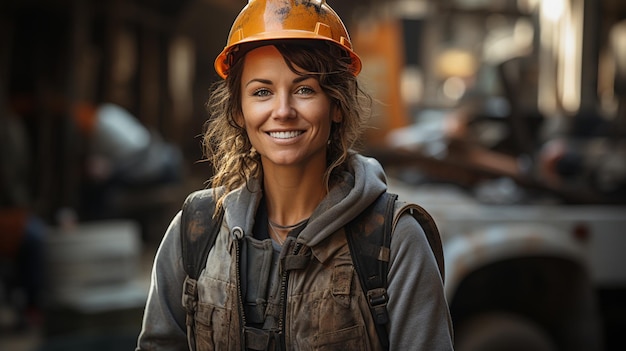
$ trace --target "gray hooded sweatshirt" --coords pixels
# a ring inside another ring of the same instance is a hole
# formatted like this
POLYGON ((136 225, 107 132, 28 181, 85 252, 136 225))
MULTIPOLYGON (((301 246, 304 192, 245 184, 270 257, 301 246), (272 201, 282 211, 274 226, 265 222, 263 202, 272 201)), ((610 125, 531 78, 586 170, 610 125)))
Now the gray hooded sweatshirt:
MULTIPOLYGON (((197 326, 197 350, 242 350, 242 339, 249 339, 256 334, 242 333, 243 325, 273 331, 276 343, 283 343, 286 350, 380 350, 380 343, 350 255, 343 228, 374 201, 387 189, 384 172, 378 161, 355 154, 350 160, 350 172, 344 172, 314 212, 303 229, 295 236, 290 236, 281 249, 269 239, 258 240, 252 236, 259 205, 263 197, 258 181, 229 193, 224 202, 225 213, 221 230, 207 260, 206 266, 198 280, 198 311, 194 319, 197 326), (298 269, 285 269, 284 261, 303 262, 298 269)), ((389 350, 452 350, 452 325, 437 264, 423 231, 415 219, 409 215, 401 215, 393 231, 388 276, 389 350)), ((155 257, 151 285, 136 350, 187 350, 186 313, 181 303, 185 274, 182 264, 180 241, 180 212, 170 224, 155 257)))

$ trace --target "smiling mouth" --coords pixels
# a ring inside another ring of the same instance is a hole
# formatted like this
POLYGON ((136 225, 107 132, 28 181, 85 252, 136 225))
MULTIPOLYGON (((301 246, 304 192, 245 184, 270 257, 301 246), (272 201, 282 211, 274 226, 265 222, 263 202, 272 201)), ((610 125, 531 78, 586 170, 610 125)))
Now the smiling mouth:
POLYGON ((304 133, 304 131, 282 131, 280 132, 271 132, 267 133, 273 138, 282 139, 287 139, 294 138, 304 133))

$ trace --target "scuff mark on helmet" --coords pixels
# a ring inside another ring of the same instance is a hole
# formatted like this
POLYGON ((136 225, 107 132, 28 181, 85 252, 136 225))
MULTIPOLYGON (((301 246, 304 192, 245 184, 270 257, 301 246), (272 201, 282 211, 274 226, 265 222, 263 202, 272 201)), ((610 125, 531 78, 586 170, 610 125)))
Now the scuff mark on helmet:
POLYGON ((316 2, 309 0, 295 0, 294 3, 295 6, 305 6, 309 8, 313 8, 318 15, 323 13, 322 12, 322 5, 326 2, 324 1, 316 2))
POLYGON ((269 2, 268 1, 267 6, 272 6, 272 7, 269 12, 273 12, 276 16, 276 20, 280 23, 282 23, 287 17, 291 9, 293 1, 285 0, 283 1, 269 2))

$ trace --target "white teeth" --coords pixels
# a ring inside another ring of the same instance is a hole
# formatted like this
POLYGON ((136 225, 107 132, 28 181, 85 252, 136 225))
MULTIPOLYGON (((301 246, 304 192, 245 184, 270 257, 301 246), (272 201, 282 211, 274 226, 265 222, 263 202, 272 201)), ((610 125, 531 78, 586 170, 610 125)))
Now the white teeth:
POLYGON ((270 132, 269 135, 274 138, 281 139, 287 139, 296 137, 302 134, 304 132, 300 131, 289 131, 285 132, 270 132))

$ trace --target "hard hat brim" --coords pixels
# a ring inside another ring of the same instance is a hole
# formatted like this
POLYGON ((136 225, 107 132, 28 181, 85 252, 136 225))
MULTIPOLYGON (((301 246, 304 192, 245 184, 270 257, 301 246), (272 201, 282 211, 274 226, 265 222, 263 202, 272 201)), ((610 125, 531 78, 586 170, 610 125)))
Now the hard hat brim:
POLYGON ((285 41, 301 40, 305 41, 310 40, 321 40, 337 46, 344 50, 351 57, 351 63, 350 68, 354 76, 358 75, 362 68, 362 63, 360 57, 353 51, 343 46, 338 45, 335 41, 331 40, 324 36, 318 35, 304 31, 283 32, 280 39, 277 39, 275 34, 271 33, 265 33, 246 38, 238 42, 234 45, 226 46, 217 57, 214 63, 214 67, 219 76, 224 79, 228 76, 228 70, 232 64, 229 60, 229 56, 233 51, 246 44, 250 44, 257 43, 253 47, 257 47, 285 41))

